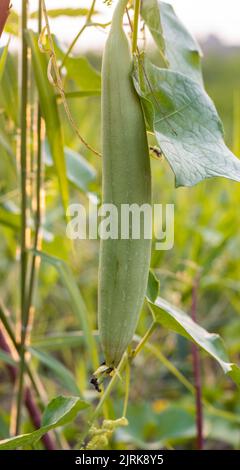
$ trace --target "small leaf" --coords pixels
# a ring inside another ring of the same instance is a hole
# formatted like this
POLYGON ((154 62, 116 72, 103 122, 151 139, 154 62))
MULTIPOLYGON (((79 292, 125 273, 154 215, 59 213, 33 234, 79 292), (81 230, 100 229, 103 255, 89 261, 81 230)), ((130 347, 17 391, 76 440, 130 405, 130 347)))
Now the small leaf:
POLYGON ((75 81, 81 91, 88 90, 88 91, 93 90, 101 90, 101 75, 91 65, 85 57, 74 57, 68 56, 64 64, 66 68, 67 72, 67 78, 75 81))
POLYGON ((219 335, 210 333, 193 321, 190 316, 189 316, 181 310, 160 297, 159 296, 154 303, 150 302, 156 321, 165 327, 193 341, 204 350, 218 362, 222 368, 224 372, 232 378, 236 384, 240 387, 240 369, 237 365, 230 363, 222 340, 219 335))
POLYGON ((73 421, 79 412, 89 406, 86 402, 79 399, 79 397, 72 397, 58 396, 51 401, 48 405, 43 414, 42 421, 42 426, 52 426, 50 427, 62 426, 68 423, 73 421))
POLYGON ((0 441, 0 450, 9 450, 31 445, 38 441, 41 437, 49 431, 63 425, 67 424, 75 419, 79 412, 85 409, 90 406, 87 402, 83 401, 77 397, 68 397, 58 396, 51 401, 47 407, 44 412, 43 419, 43 423, 47 423, 37 430, 31 433, 25 434, 10 438, 0 441))
POLYGON ((159 145, 176 176, 176 186, 191 186, 207 178, 218 176, 240 181, 240 162, 224 144, 222 125, 214 105, 200 84, 182 74, 157 67, 141 56, 135 66, 133 78, 136 90, 141 98, 148 126, 154 132, 159 145))
POLYGON ((157 279, 153 271, 151 270, 150 269, 149 273, 147 289, 146 296, 150 301, 154 303, 158 297, 160 284, 159 280, 157 279))
POLYGON ((184 26, 176 15, 172 6, 159 0, 143 0, 142 5, 142 16, 150 30, 154 40, 162 55, 166 57, 170 69, 180 72, 197 81, 202 85, 201 60, 201 51, 199 45, 184 26))

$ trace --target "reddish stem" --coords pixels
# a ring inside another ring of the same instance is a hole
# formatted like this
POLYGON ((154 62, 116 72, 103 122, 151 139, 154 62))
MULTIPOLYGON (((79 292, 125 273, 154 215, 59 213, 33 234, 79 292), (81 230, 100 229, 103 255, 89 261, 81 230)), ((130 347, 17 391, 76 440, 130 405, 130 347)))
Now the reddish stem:
MULTIPOLYGON (((41 415, 40 411, 35 402, 31 391, 29 387, 25 387, 24 394, 24 402, 33 423, 36 429, 40 428, 41 426, 41 415)), ((47 450, 53 450, 57 449, 49 433, 47 433, 42 437, 42 441, 44 445, 47 450)))
MULTIPOLYGON (((38 407, 35 402, 31 389, 27 386, 24 390, 24 403, 28 412, 32 422, 36 429, 40 428, 41 424, 41 413, 38 407)), ((47 450, 52 450, 56 449, 55 444, 50 434, 45 434, 42 438, 42 442, 47 450)), ((5 352, 11 356, 11 351, 7 342, 3 332, 0 328, 0 348, 5 352)), ((17 368, 9 364, 6 366, 10 377, 11 382, 14 384, 16 380, 17 376, 17 368)))
POLYGON ((9 15, 10 10, 11 6, 10 4, 10 0, 1 0, 0 11, 0 37, 1 37, 5 24, 9 15))
MULTIPOLYGON (((203 418, 202 395, 201 373, 201 369, 200 356, 199 349, 195 343, 192 343, 192 351, 193 369, 195 389, 196 393, 195 397, 196 401, 196 420, 197 436, 197 440, 196 445, 198 450, 203 450, 204 446, 203 429, 203 418)), ((199 277, 197 276, 194 283, 192 291, 192 297, 191 316, 194 322, 197 322, 197 294, 199 286, 199 277)))

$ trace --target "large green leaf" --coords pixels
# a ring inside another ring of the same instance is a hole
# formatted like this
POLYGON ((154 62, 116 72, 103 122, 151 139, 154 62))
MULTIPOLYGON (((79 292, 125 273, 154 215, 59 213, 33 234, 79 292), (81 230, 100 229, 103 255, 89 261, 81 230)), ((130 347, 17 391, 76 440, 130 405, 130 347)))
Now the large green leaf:
POLYGON ((68 189, 64 151, 62 129, 57 106, 56 97, 53 86, 49 82, 47 74, 47 62, 46 55, 40 52, 38 45, 38 36, 29 30, 26 33, 27 40, 32 52, 32 60, 34 73, 39 95, 41 109, 46 125, 46 132, 58 179, 64 208, 66 209, 68 204, 68 189))
POLYGON ((153 304, 149 299, 149 303, 150 303, 157 322, 163 326, 193 341, 204 350, 218 362, 222 368, 224 372, 234 380, 239 387, 240 385, 240 368, 236 365, 230 362, 220 335, 210 333, 193 321, 190 316, 189 316, 181 310, 160 297, 159 296, 153 304))
POLYGON ((159 0, 143 0, 142 5, 142 16, 150 30, 154 40, 159 48, 161 53, 167 60, 169 68, 187 75, 202 84, 201 63, 201 52, 200 47, 176 15, 172 6, 159 0))
POLYGON ((224 177, 240 182, 240 162, 224 144, 222 125, 214 105, 200 84, 180 73, 157 67, 141 56, 135 66, 133 76, 135 87, 141 99, 149 129, 153 131, 164 154, 175 174, 177 186, 191 186, 207 178, 218 176, 224 177))
POLYGON ((42 422, 42 427, 35 431, 31 433, 21 435, 0 441, 0 450, 8 450, 20 448, 24 446, 28 446, 33 444, 37 442, 42 436, 52 429, 65 425, 74 420, 79 412, 90 406, 87 402, 83 401, 77 397, 72 397, 58 396, 51 401, 48 405, 44 412, 42 422))
POLYGON ((157 299, 159 292, 160 283, 159 281, 152 270, 150 270, 149 273, 147 289, 146 296, 150 301, 155 302, 156 298, 157 299))
POLYGON ((62 426, 73 421, 78 413, 80 411, 90 406, 88 403, 79 399, 79 397, 72 397, 58 396, 49 403, 45 410, 43 414, 42 421, 42 426, 57 426, 55 425, 62 426))
MULTIPOLYGON (((91 182, 95 180, 96 176, 96 171, 93 166, 89 164, 83 156, 69 148, 65 148, 64 150, 66 163, 68 180, 78 188, 86 192, 88 191, 88 187, 91 182)), ((50 152, 49 153, 49 148, 46 144, 46 164, 51 167, 53 163, 50 152)))
POLYGON ((80 390, 75 381, 73 374, 61 363, 55 358, 48 354, 33 347, 28 347, 30 353, 35 357, 43 364, 51 370, 52 370, 53 374, 59 378, 64 387, 72 393, 80 394, 80 390))

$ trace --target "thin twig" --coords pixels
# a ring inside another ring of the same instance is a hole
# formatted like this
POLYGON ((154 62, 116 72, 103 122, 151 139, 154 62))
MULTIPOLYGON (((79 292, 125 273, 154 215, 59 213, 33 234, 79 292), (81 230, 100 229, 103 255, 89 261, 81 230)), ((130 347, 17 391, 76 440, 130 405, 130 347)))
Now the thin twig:
MULTIPOLYGON (((170 123, 168 121, 168 117, 170 116, 167 116, 161 111, 158 100, 155 95, 154 91, 149 80, 145 66, 141 57, 139 48, 138 47, 137 42, 135 46, 134 44, 135 51, 134 52, 138 58, 139 63, 141 60, 144 76, 146 81, 152 95, 157 106, 159 110, 159 111, 163 116, 162 120, 165 120, 170 128, 173 134, 177 136, 177 133, 170 123)), ((126 13, 128 18, 128 22, 133 36, 134 31, 134 27, 132 24, 128 8, 126 8, 126 13)), ((168 67, 168 63, 167 62, 164 58, 166 67, 168 67)), ((177 114, 178 111, 173 112, 177 114)), ((136 40, 137 39, 133 40, 136 41, 136 40)), ((136 24, 135 27, 136 29, 136 24)))

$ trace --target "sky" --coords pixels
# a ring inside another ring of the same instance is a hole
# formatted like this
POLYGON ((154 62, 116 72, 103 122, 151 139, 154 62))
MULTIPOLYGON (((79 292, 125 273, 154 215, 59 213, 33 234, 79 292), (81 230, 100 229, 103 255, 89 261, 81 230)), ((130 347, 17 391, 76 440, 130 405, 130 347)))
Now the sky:
MULTIPOLYGON (((192 34, 198 39, 203 39, 211 34, 215 34, 224 42, 228 44, 240 44, 240 0, 168 0, 168 2, 174 6, 176 12, 192 34)), ((53 32, 57 33, 59 37, 64 42, 69 42, 80 29, 82 22, 77 18, 72 20, 68 20, 68 24, 66 24, 66 18, 61 17, 61 20, 53 21, 51 25, 53 32)), ((95 30, 93 35, 89 29, 82 37, 78 48, 89 48, 99 46, 104 43, 104 37, 106 33, 102 31, 95 30)), ((58 8, 68 6, 74 8, 89 6, 92 0, 45 0, 47 8, 58 8)), ((98 17, 100 21, 107 21, 111 18, 113 7, 109 7, 103 4, 103 0, 96 0, 96 9, 101 12, 101 16, 98 17)), ((37 8, 38 0, 29 0, 30 8, 33 10, 37 8)), ((12 0, 13 7, 19 11, 21 0, 12 0)), ((117 1, 113 0, 113 6, 117 1)))

